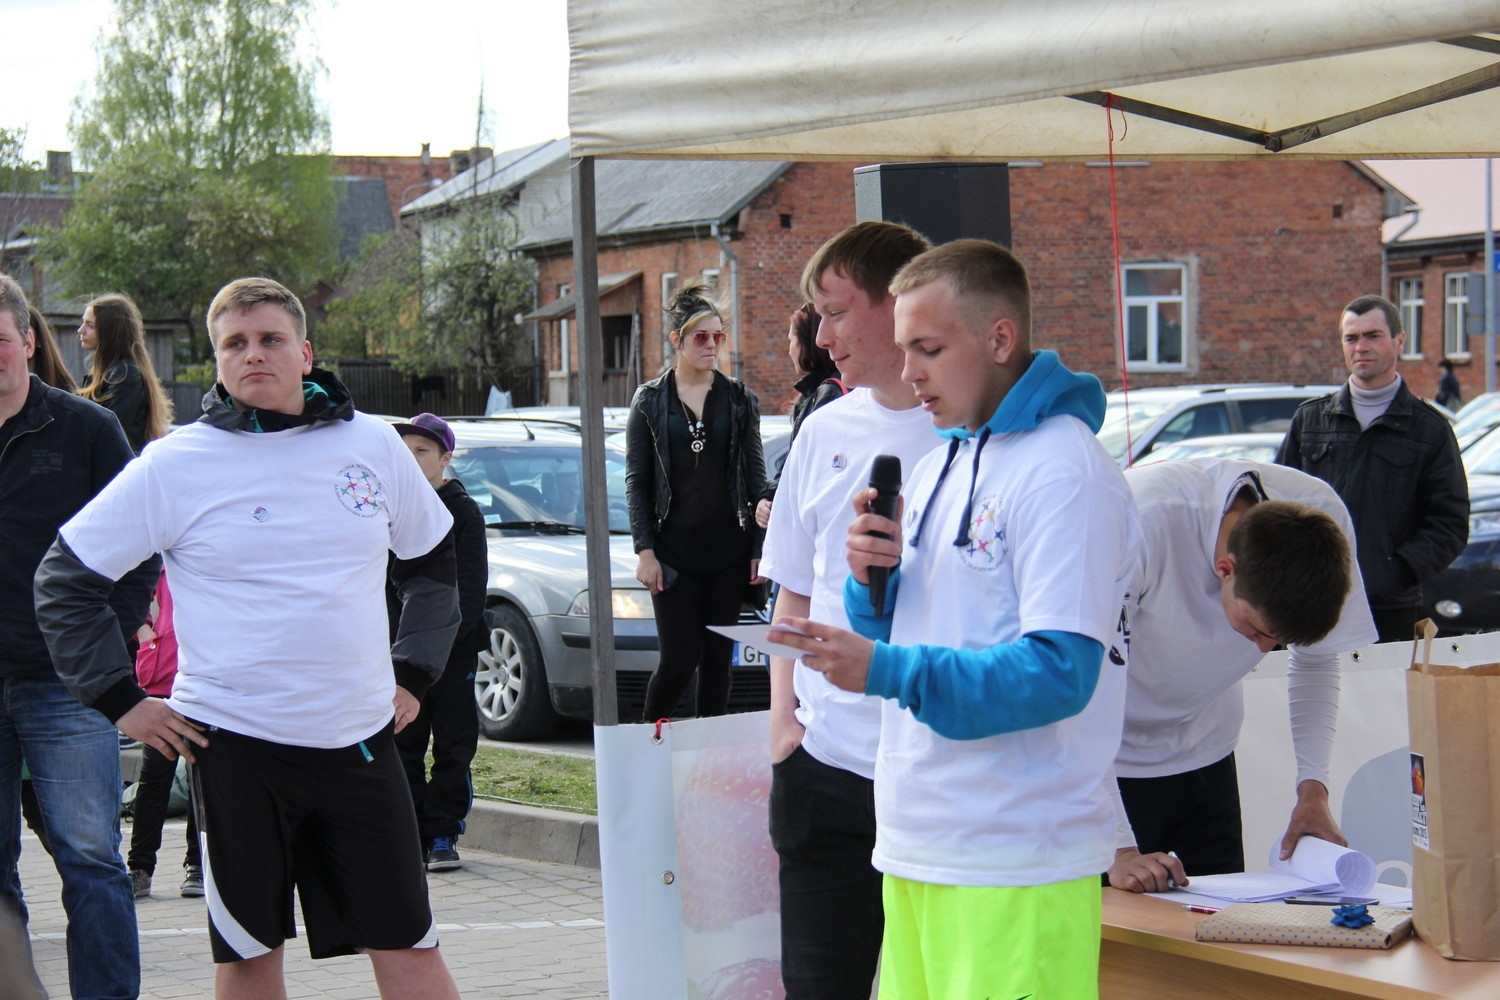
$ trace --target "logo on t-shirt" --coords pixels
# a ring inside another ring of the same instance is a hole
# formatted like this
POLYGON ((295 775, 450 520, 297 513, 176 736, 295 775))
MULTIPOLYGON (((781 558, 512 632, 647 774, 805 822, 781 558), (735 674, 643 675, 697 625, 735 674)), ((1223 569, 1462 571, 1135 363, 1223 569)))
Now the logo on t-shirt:
POLYGON ((968 528, 969 543, 959 548, 959 557, 964 564, 971 568, 986 572, 995 570, 1007 557, 1007 547, 1002 515, 1004 511, 998 493, 974 500, 968 528))
POLYGON ((382 484, 373 471, 363 464, 355 463, 342 468, 336 477, 335 490, 341 504, 352 513, 361 517, 373 517, 383 509, 385 502, 382 484))
POLYGON ((832 469, 837 472, 841 472, 847 467, 848 461, 847 457, 842 452, 838 452, 833 455, 831 462, 832 469))
POLYGON ((268 518, 268 512, 265 507, 258 505, 251 510, 250 517, 259 523, 263 523, 268 518))

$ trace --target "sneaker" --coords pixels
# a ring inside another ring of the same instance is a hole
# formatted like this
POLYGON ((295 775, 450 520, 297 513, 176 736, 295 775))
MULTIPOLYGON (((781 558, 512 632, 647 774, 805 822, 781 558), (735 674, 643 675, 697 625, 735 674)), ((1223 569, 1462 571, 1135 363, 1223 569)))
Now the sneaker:
POLYGON ((457 837, 445 837, 441 836, 433 839, 432 845, 426 855, 426 867, 428 871, 447 871, 462 868, 461 860, 456 848, 457 837))
POLYGON ((134 897, 138 899, 148 897, 150 893, 152 884, 152 873, 137 869, 130 872, 133 888, 134 897))
POLYGON ((203 897, 205 893, 201 866, 184 866, 184 876, 180 889, 180 895, 185 898, 192 898, 203 897))

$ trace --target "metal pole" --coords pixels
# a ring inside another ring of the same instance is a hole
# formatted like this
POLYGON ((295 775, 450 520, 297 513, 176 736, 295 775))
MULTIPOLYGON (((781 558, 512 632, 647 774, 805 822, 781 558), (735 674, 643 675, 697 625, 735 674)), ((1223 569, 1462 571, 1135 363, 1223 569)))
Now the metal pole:
POLYGON ((1494 392, 1496 387, 1495 354, 1496 320, 1495 315, 1496 303, 1494 273, 1495 269, 1495 243, 1493 223, 1493 159, 1485 159, 1485 176, 1484 243, 1482 267, 1485 310, 1486 375, 1485 386, 1487 392, 1494 392))
POLYGON ((573 160, 571 169, 572 193, 574 284, 579 352, 580 417, 583 441, 587 557, 590 622, 590 645, 593 655, 593 717, 595 726, 618 725, 612 601, 612 578, 604 452, 603 407, 603 350, 599 305, 594 159, 590 156, 573 160))

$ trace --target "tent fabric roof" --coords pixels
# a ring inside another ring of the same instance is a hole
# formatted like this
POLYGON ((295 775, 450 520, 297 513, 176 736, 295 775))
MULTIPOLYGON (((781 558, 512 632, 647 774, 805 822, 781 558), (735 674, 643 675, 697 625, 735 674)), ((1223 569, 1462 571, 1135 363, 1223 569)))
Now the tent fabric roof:
MULTIPOLYGON (((684 162, 635 161, 607 161, 599 164, 596 175, 597 232, 601 238, 626 234, 709 226, 726 222, 791 166, 787 163, 718 161, 684 162)), ((570 199, 521 233, 517 246, 524 249, 570 242, 573 236, 570 199)))
POLYGON ((1471 156, 1500 149, 1500 0, 1271 0, 1241 5, 1205 0, 847 0, 833 17, 825 5, 791 2, 746 5, 740 0, 700 0, 692 20, 713 27, 709 35, 682 29, 682 7, 662 0, 569 0, 571 137, 573 156, 878 160, 1100 159, 1109 148, 1104 93, 1231 125, 1227 135, 1149 117, 1140 109, 1114 113, 1115 154, 1127 158, 1223 159, 1266 156, 1359 159, 1380 155, 1471 156), (1467 95, 1338 130, 1335 122, 1307 134, 1297 128, 1441 85, 1467 95))

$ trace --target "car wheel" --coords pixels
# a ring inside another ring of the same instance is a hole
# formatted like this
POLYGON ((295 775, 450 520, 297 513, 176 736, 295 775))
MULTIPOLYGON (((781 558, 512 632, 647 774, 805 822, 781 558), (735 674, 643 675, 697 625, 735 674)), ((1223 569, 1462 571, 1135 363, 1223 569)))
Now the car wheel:
POLYGON ((559 720, 551 705, 544 665, 535 635, 522 614, 512 605, 498 605, 486 610, 485 619, 489 629, 489 646, 478 653, 474 681, 475 696, 481 732, 486 738, 505 741, 524 741, 547 735, 559 720))

